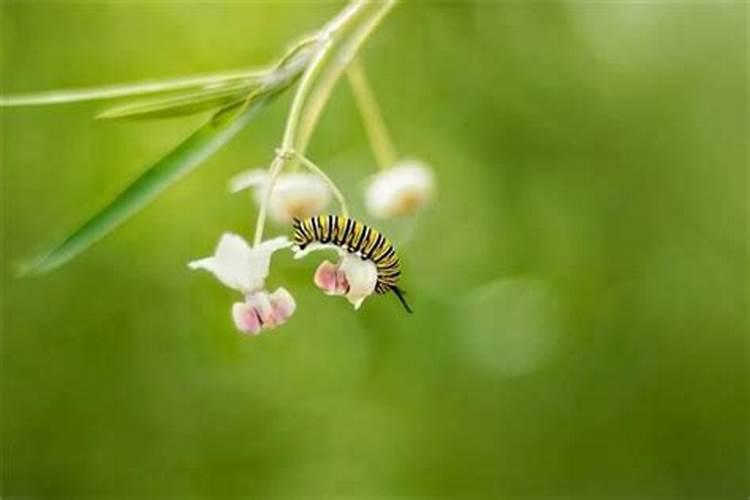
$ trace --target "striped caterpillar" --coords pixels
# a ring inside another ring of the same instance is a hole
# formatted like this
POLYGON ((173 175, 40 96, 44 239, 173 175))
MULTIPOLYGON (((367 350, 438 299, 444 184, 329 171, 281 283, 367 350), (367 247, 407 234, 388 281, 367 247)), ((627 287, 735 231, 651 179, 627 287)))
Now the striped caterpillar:
POLYGON ((404 292, 397 285, 401 274, 399 258, 391 241, 376 230, 354 219, 336 215, 321 215, 301 220, 295 217, 292 222, 294 231, 293 239, 294 243, 300 250, 304 250, 308 245, 315 242, 334 245, 365 260, 369 260, 375 264, 377 271, 377 282, 375 288, 376 294, 394 293, 407 311, 411 313, 411 309, 404 297, 404 292))

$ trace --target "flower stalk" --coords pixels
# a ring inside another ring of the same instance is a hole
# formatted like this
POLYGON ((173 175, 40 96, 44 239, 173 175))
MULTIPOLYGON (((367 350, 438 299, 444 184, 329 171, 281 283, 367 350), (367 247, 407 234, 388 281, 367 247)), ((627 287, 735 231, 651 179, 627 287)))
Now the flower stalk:
POLYGON ((300 163, 312 172, 316 174, 326 182, 336 198, 337 198, 341 208, 341 212, 344 217, 349 217, 348 207, 343 194, 338 187, 323 170, 308 158, 296 152, 295 157, 300 163))
POLYGON ((355 60, 349 66, 347 73, 348 80, 351 86, 355 100, 360 113, 369 142, 379 168, 384 170, 394 165, 399 158, 384 120, 374 93, 369 83, 361 61, 355 60))
POLYGON ((302 118, 299 137, 295 147, 301 154, 305 153, 315 128, 335 86, 347 68, 354 59, 365 42, 380 25, 386 16, 396 4, 398 0, 386 0, 365 24, 353 33, 348 41, 338 52, 337 56, 318 83, 302 118))
POLYGON ((364 43, 380 24, 385 16, 396 4, 396 0, 388 0, 356 31, 352 34, 349 41, 341 50, 338 57, 330 65, 325 74, 321 76, 331 51, 349 27, 354 23, 369 4, 368 0, 355 0, 325 27, 319 34, 320 45, 303 75, 294 97, 286 123, 281 144, 269 168, 269 179, 258 214, 253 244, 258 245, 262 240, 269 202, 277 179, 286 164, 291 160, 299 160, 310 170, 320 176, 329 185, 340 203, 344 215, 348 212, 347 206, 341 190, 321 169, 303 155, 305 151, 314 128, 334 86, 364 43), (315 83, 320 76, 321 81, 311 97, 315 83))

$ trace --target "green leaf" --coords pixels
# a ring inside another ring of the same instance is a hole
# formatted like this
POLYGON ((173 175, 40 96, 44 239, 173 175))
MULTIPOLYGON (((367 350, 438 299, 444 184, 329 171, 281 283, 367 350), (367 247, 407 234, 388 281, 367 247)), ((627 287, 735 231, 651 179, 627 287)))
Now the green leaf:
POLYGON ((41 274, 52 270, 69 261, 131 217, 179 179, 217 151, 245 126, 267 102, 268 97, 256 101, 238 117, 231 121, 211 119, 169 153, 149 168, 108 205, 81 226, 45 255, 21 267, 21 274, 41 274))
POLYGON ((175 117, 198 113, 219 107, 223 107, 246 100, 257 88, 257 83, 253 81, 242 81, 230 85, 214 88, 133 101, 107 109, 98 115, 97 119, 146 119, 175 117))
POLYGON ((241 70, 208 75, 196 76, 165 80, 158 80, 125 84, 77 89, 67 89, 35 93, 0 96, 0 107, 30 106, 58 104, 119 98, 132 96, 151 95, 179 91, 207 89, 218 85, 250 80, 258 82, 267 74, 266 70, 241 70))

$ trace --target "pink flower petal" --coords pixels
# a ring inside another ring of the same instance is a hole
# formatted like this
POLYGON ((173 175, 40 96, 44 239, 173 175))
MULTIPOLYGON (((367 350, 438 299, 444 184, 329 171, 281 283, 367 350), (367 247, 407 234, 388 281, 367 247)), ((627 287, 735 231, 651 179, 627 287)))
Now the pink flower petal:
POLYGON ((256 335, 260 333, 262 326, 260 318, 257 313, 256 309, 246 303, 234 303, 232 309, 232 316, 236 326, 241 332, 256 335))
POLYGON ((314 276, 314 282, 320 289, 329 294, 337 294, 339 277, 338 278, 337 267, 327 260, 321 263, 317 269, 314 276))
POLYGON ((251 307, 252 307, 259 319, 262 328, 271 328, 275 326, 275 320, 272 306, 268 294, 265 290, 260 290, 262 291, 255 292, 246 296, 246 304, 251 307))
POLYGON ((276 325, 280 325, 286 322, 293 314, 296 308, 296 304, 290 293, 285 288, 279 288, 270 296, 270 300, 273 310, 274 321, 276 325))

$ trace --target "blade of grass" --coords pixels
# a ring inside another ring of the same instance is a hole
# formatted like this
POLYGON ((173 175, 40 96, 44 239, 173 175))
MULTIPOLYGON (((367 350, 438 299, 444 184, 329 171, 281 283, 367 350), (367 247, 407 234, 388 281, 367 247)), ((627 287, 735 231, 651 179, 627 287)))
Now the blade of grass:
POLYGON ((8 95, 0 95, 0 107, 36 106, 113 99, 127 97, 152 95, 193 90, 208 90, 218 85, 231 84, 240 81, 250 81, 258 83, 273 77, 277 71, 288 66, 293 66, 292 61, 303 60, 309 56, 302 54, 313 47, 318 40, 317 33, 303 38, 291 46, 277 62, 264 68, 233 70, 211 74, 190 76, 164 80, 155 80, 76 89, 63 89, 43 92, 8 95))
POLYGON ((241 130, 267 102, 268 98, 263 98, 254 103, 236 119, 229 121, 211 119, 179 145, 149 168, 108 205, 91 218, 46 254, 21 266, 20 275, 40 274, 51 271, 69 261, 131 217, 161 193, 217 151, 241 130))
POLYGON ((0 107, 31 106, 70 103, 87 101, 113 99, 124 97, 164 93, 182 90, 199 89, 219 84, 240 80, 259 80, 266 74, 268 70, 259 70, 240 70, 207 75, 195 76, 165 80, 159 80, 77 89, 67 89, 35 93, 0 96, 0 107))
POLYGON ((143 99, 119 105, 106 109, 98 115, 96 119, 142 119, 165 118, 189 115, 224 106, 243 100, 248 97, 257 85, 255 82, 241 82, 237 84, 204 90, 164 96, 165 97, 143 99))

